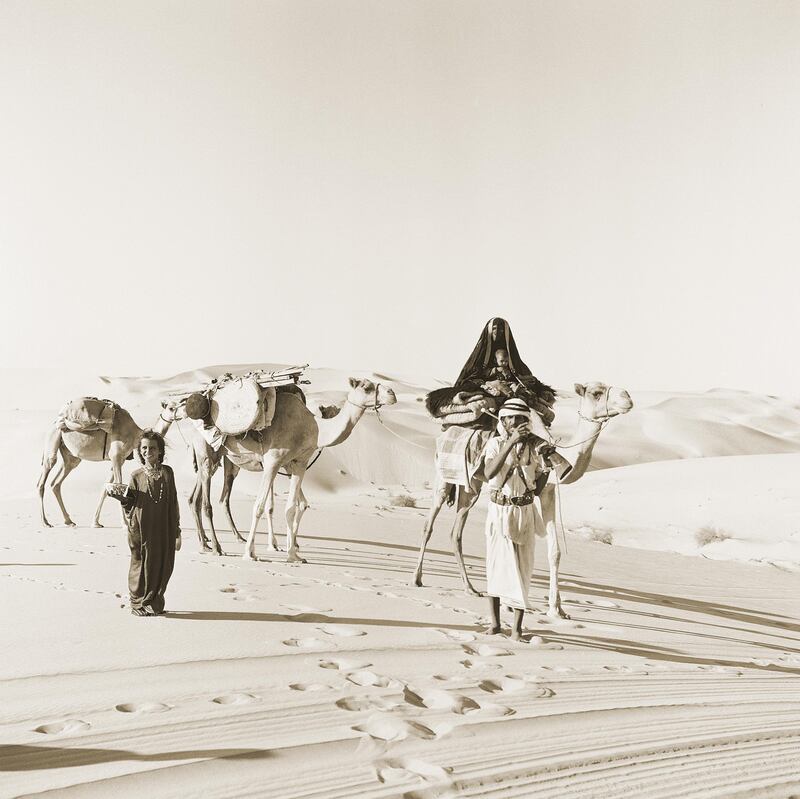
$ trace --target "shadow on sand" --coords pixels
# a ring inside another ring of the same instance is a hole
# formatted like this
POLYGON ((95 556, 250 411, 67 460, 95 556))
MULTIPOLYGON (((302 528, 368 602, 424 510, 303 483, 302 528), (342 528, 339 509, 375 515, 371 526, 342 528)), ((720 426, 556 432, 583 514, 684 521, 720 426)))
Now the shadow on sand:
POLYGON ((186 750, 149 754, 141 754, 134 751, 119 749, 91 748, 25 745, 0 746, 0 772, 46 770, 60 768, 79 767, 121 761, 146 762, 155 762, 185 760, 231 759, 260 759, 272 756, 269 750, 244 749, 210 749, 186 750))

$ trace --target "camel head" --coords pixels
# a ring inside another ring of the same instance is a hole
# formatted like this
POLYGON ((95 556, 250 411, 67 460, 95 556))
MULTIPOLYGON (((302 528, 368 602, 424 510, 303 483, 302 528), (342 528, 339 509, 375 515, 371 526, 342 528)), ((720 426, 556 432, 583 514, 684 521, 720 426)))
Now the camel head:
POLYGON ((615 416, 627 413, 633 408, 633 402, 628 391, 599 382, 592 382, 585 384, 575 384, 574 388, 580 398, 579 409, 579 415, 588 421, 602 422, 615 416))
POLYGON ((174 422, 186 418, 185 405, 185 401, 175 400, 165 400, 161 401, 161 410, 160 415, 162 420, 166 422, 174 422))
POLYGON ((392 405, 397 402, 394 390, 380 383, 376 384, 369 380, 350 377, 349 382, 351 389, 346 400, 354 405, 367 409, 392 405))

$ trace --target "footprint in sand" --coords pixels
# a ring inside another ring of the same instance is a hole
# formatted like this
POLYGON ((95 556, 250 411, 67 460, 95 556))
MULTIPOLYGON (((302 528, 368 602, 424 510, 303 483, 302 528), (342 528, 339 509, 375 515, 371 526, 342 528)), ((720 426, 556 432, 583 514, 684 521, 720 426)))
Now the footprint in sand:
POLYGON ((310 683, 294 683, 289 685, 290 690, 305 692, 315 692, 327 690, 331 690, 333 688, 327 684, 312 682, 310 683))
POLYGON ((340 671, 347 672, 365 669, 372 664, 361 661, 353 660, 345 658, 335 658, 333 659, 320 661, 318 665, 321 668, 340 671))
POLYGON ((438 784, 450 782, 450 774, 448 770, 416 758, 407 758, 403 759, 388 759, 376 761, 375 768, 377 779, 383 784, 390 784, 402 782, 417 778, 421 779, 427 783, 438 784))
POLYGON ((523 678, 512 675, 508 675, 494 680, 484 680, 480 682, 478 686, 480 689, 489 693, 511 693, 520 691, 529 687, 527 683, 523 678))
POLYGON ((541 686, 536 690, 535 695, 538 698, 549 698, 555 696, 555 691, 550 688, 545 686, 541 686))
POLYGON ((609 600, 601 599, 596 600, 584 600, 584 603, 590 605, 603 608, 619 608, 620 606, 616 603, 609 600))
POLYGON ((463 645, 462 648, 466 654, 479 657, 491 657, 508 656, 513 654, 511 651, 495 645, 485 644, 479 644, 477 645, 463 645))
POLYGON ((356 731, 363 733, 374 739, 390 742, 403 740, 410 737, 426 740, 432 740, 437 737, 435 732, 427 726, 413 721, 409 721, 393 716, 377 713, 364 723, 351 728, 356 731))
POLYGON ((475 641, 477 637, 473 634, 468 632, 443 629, 438 629, 437 632, 449 640, 462 643, 475 641))
POLYGON ((366 631, 361 630, 355 627, 344 625, 338 625, 326 624, 324 625, 320 625, 317 629, 326 634, 331 636, 342 637, 356 637, 366 635, 366 631))
POLYGON ((124 703, 116 705, 115 708, 118 712, 136 714, 145 713, 160 713, 170 710, 171 706, 163 703, 153 702, 145 702, 143 703, 124 703))
POLYGON ((491 718, 497 718, 509 716, 516 714, 516 709, 496 703, 489 702, 487 703, 481 703, 479 710, 477 711, 478 715, 485 716, 491 718))
POLYGON ((381 687, 400 687, 401 683, 395 680, 368 670, 362 670, 349 673, 346 679, 355 684, 364 687, 368 686, 381 687))
POLYGON ((91 725, 88 723, 78 719, 68 719, 61 722, 50 723, 41 725, 34 730, 35 732, 50 735, 55 735, 81 732, 90 729, 91 725))
POLYGON ((466 669, 470 669, 493 670, 502 668, 500 664, 494 663, 475 662, 468 659, 466 659, 459 662, 462 667, 466 669))
POLYGON ((282 641, 283 645, 296 648, 309 650, 310 649, 324 649, 329 645, 317 638, 310 637, 308 638, 295 638, 287 639, 282 641))
POLYGON ((563 645, 555 643, 547 643, 545 639, 537 635, 533 635, 529 641, 529 645, 542 649, 553 650, 563 650, 563 645))
POLYGON ((457 694, 453 694, 443 690, 435 689, 419 694, 407 687, 403 691, 404 701, 416 707, 446 710, 461 715, 480 709, 478 703, 468 697, 457 694))
POLYGON ((234 585, 230 585, 219 589, 220 592, 225 593, 237 593, 239 589, 235 586, 234 585))
POLYGON ((323 614, 331 612, 333 609, 322 609, 305 605, 301 605, 281 604, 278 606, 296 613, 309 614, 323 614))
POLYGON ((261 701, 260 698, 252 694, 243 692, 236 692, 232 693, 226 694, 213 698, 211 701, 217 704, 224 705, 237 705, 248 704, 261 701))
POLYGON ((338 708, 343 710, 355 712, 372 711, 380 710, 383 711, 390 711, 398 706, 397 703, 378 697, 346 697, 339 700, 335 703, 338 708))

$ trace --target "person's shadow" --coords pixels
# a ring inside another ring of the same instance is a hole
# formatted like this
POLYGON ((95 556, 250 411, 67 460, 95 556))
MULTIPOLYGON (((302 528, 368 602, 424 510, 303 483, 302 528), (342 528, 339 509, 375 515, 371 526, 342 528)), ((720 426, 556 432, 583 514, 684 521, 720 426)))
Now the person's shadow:
POLYGON ((187 750, 142 754, 130 750, 118 749, 67 747, 28 745, 0 745, 0 772, 29 771, 88 766, 119 761, 154 762, 182 760, 233 759, 258 759, 272 757, 270 751, 265 749, 209 749, 187 750))

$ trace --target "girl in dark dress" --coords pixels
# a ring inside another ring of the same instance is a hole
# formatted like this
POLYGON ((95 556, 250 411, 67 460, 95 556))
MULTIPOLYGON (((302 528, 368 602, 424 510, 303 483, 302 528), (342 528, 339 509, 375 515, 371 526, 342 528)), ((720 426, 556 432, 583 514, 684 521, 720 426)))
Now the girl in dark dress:
POLYGON ((107 493, 122 503, 128 529, 128 540, 131 556, 128 578, 131 612, 135 616, 153 616, 165 613, 164 595, 174 566, 175 553, 181 545, 178 498, 172 469, 163 463, 165 450, 164 437, 151 430, 145 430, 142 435, 138 449, 138 456, 143 466, 133 473, 127 486, 108 484, 107 493))

